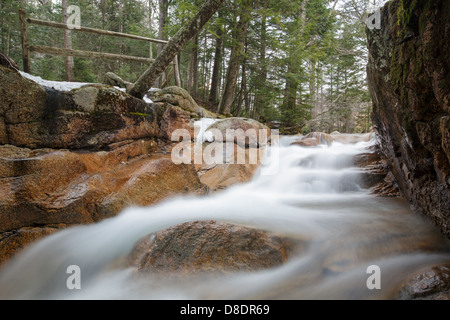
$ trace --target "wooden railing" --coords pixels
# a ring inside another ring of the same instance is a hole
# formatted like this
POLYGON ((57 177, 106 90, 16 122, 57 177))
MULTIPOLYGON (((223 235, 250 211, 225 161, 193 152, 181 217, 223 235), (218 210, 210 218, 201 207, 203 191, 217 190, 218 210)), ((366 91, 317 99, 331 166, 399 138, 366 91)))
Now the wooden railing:
MULTIPOLYGON (((36 45, 30 45, 28 34, 28 24, 31 24, 67 30, 92 33, 109 36, 113 36, 149 42, 159 44, 167 44, 167 41, 129 34, 98 29, 83 27, 73 29, 69 28, 66 24, 29 18, 27 18, 25 10, 21 9, 19 12, 20 22, 20 27, 22 46, 22 55, 24 72, 31 73, 31 64, 30 53, 34 52, 53 55, 68 56, 73 56, 94 59, 104 59, 120 61, 132 61, 137 62, 152 63, 155 59, 144 57, 139 57, 119 54, 105 53, 70 49, 36 45)), ((175 74, 175 81, 177 86, 180 86, 180 74, 178 60, 176 57, 172 63, 172 70, 169 75, 175 74)))

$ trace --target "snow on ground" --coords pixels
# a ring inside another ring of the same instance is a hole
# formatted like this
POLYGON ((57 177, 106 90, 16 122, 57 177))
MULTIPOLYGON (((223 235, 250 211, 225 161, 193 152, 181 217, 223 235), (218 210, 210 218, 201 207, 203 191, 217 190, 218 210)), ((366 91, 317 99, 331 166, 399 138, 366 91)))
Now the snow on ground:
POLYGON ((22 76, 31 80, 43 86, 49 87, 59 91, 71 91, 71 90, 79 88, 83 86, 91 84, 91 83, 72 82, 68 82, 54 81, 45 80, 38 76, 34 76, 30 74, 20 71, 19 71, 22 76))
POLYGON ((149 103, 153 103, 153 101, 149 98, 148 97, 146 94, 143 99, 145 102, 151 104, 149 103))
MULTIPOLYGON (((74 82, 54 81, 46 80, 38 76, 34 76, 30 74, 20 71, 19 71, 22 76, 35 82, 43 86, 49 87, 59 91, 71 91, 71 90, 79 88, 86 85, 90 85, 94 83, 90 83, 74 82)), ((153 101, 147 97, 147 95, 142 99, 147 103, 153 103, 153 101)), ((117 87, 113 87, 121 91, 125 92, 126 90, 123 88, 117 87)), ((150 89, 154 91, 154 88, 150 89)))

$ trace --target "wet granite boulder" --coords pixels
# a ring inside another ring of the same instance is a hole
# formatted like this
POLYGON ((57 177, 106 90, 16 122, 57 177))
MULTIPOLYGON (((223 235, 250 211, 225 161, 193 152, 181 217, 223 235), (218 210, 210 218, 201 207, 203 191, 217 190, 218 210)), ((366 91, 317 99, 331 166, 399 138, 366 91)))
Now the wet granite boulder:
POLYGON ((410 277, 402 288, 398 296, 398 300, 450 300, 450 264, 444 264, 430 267, 410 277))
POLYGON ((133 97, 113 87, 104 85, 87 85, 68 92, 42 86, 29 79, 23 77, 18 73, 0 66, 0 143, 29 148, 101 149, 110 144, 132 139, 155 137, 161 136, 159 124, 161 110, 158 105, 148 104, 142 100, 133 97))
POLYGON ((153 234, 149 234, 136 243, 128 258, 129 265, 135 267, 142 273, 187 274, 193 274, 201 272, 213 272, 226 273, 242 271, 255 271, 279 266, 286 262, 293 250, 298 250, 300 243, 291 239, 253 228, 215 221, 193 221, 174 226, 153 234))
POLYGON ((296 145, 304 147, 315 147, 321 145, 325 145, 330 146, 333 144, 334 140, 333 136, 327 134, 322 132, 313 132, 302 138, 300 140, 292 142, 291 145, 296 145))
POLYGON ((206 131, 212 132, 214 136, 221 137, 223 142, 228 142, 235 143, 243 147, 247 147, 256 148, 268 145, 268 143, 271 137, 271 130, 265 125, 253 119, 232 117, 230 118, 219 120, 208 127, 206 131))
POLYGON ((156 147, 154 141, 141 140, 117 146, 109 151, 87 152, 76 152, 68 150, 42 149, 35 150, 9 146, 0 146, 0 264, 14 253, 14 248, 20 249, 30 242, 24 234, 33 234, 33 239, 40 235, 45 236, 48 230, 53 231, 60 226, 68 226, 94 223, 116 215, 129 206, 146 206, 154 204, 171 196, 182 194, 200 195, 205 194, 206 188, 200 181, 194 166, 190 164, 175 165, 168 155, 151 154, 156 147), (14 246, 9 245, 11 237, 5 235, 14 235, 14 246), (29 230, 38 226, 43 230, 29 230), (21 240, 25 241, 22 245, 18 244, 21 240))

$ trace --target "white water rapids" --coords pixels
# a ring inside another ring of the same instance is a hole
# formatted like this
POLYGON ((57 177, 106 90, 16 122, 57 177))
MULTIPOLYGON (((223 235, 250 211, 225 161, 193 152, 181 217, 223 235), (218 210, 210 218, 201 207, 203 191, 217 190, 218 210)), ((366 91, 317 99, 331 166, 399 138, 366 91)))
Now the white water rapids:
POLYGON ((334 143, 331 147, 307 148, 289 145, 295 137, 283 137, 279 147, 279 171, 274 175, 256 175, 251 182, 232 187, 225 191, 203 197, 181 197, 169 199, 157 205, 146 208, 129 208, 118 216, 93 225, 72 227, 50 236, 27 248, 0 271, 0 299, 315 299, 394 299, 399 288, 408 276, 426 266, 450 261, 450 245, 428 221, 414 214, 402 200, 376 197, 359 187, 360 171, 352 166, 352 157, 360 153, 365 153, 373 141, 354 144, 334 143), (197 220, 215 220, 251 226, 307 241, 307 248, 291 258, 282 266, 268 270, 209 276, 178 277, 173 281, 153 276, 144 279, 136 277, 132 269, 121 267, 119 261, 129 253, 135 242, 143 236, 183 222, 197 220), (81 271, 81 290, 69 290, 66 285, 69 265, 78 265, 81 271), (380 266, 381 273, 381 289, 369 290, 366 284, 368 277, 367 268, 372 265, 380 266))

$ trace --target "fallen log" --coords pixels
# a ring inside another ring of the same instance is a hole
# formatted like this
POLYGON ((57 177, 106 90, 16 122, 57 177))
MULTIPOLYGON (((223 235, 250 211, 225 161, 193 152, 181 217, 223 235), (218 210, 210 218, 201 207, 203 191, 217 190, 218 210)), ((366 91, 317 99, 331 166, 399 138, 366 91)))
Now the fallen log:
POLYGON ((156 59, 144 73, 140 77, 127 92, 136 97, 142 99, 154 83, 159 75, 166 70, 166 69, 180 51, 187 43, 191 39, 200 32, 203 27, 218 9, 225 0, 206 0, 194 18, 190 20, 188 24, 180 29, 170 41, 166 45, 156 59))

